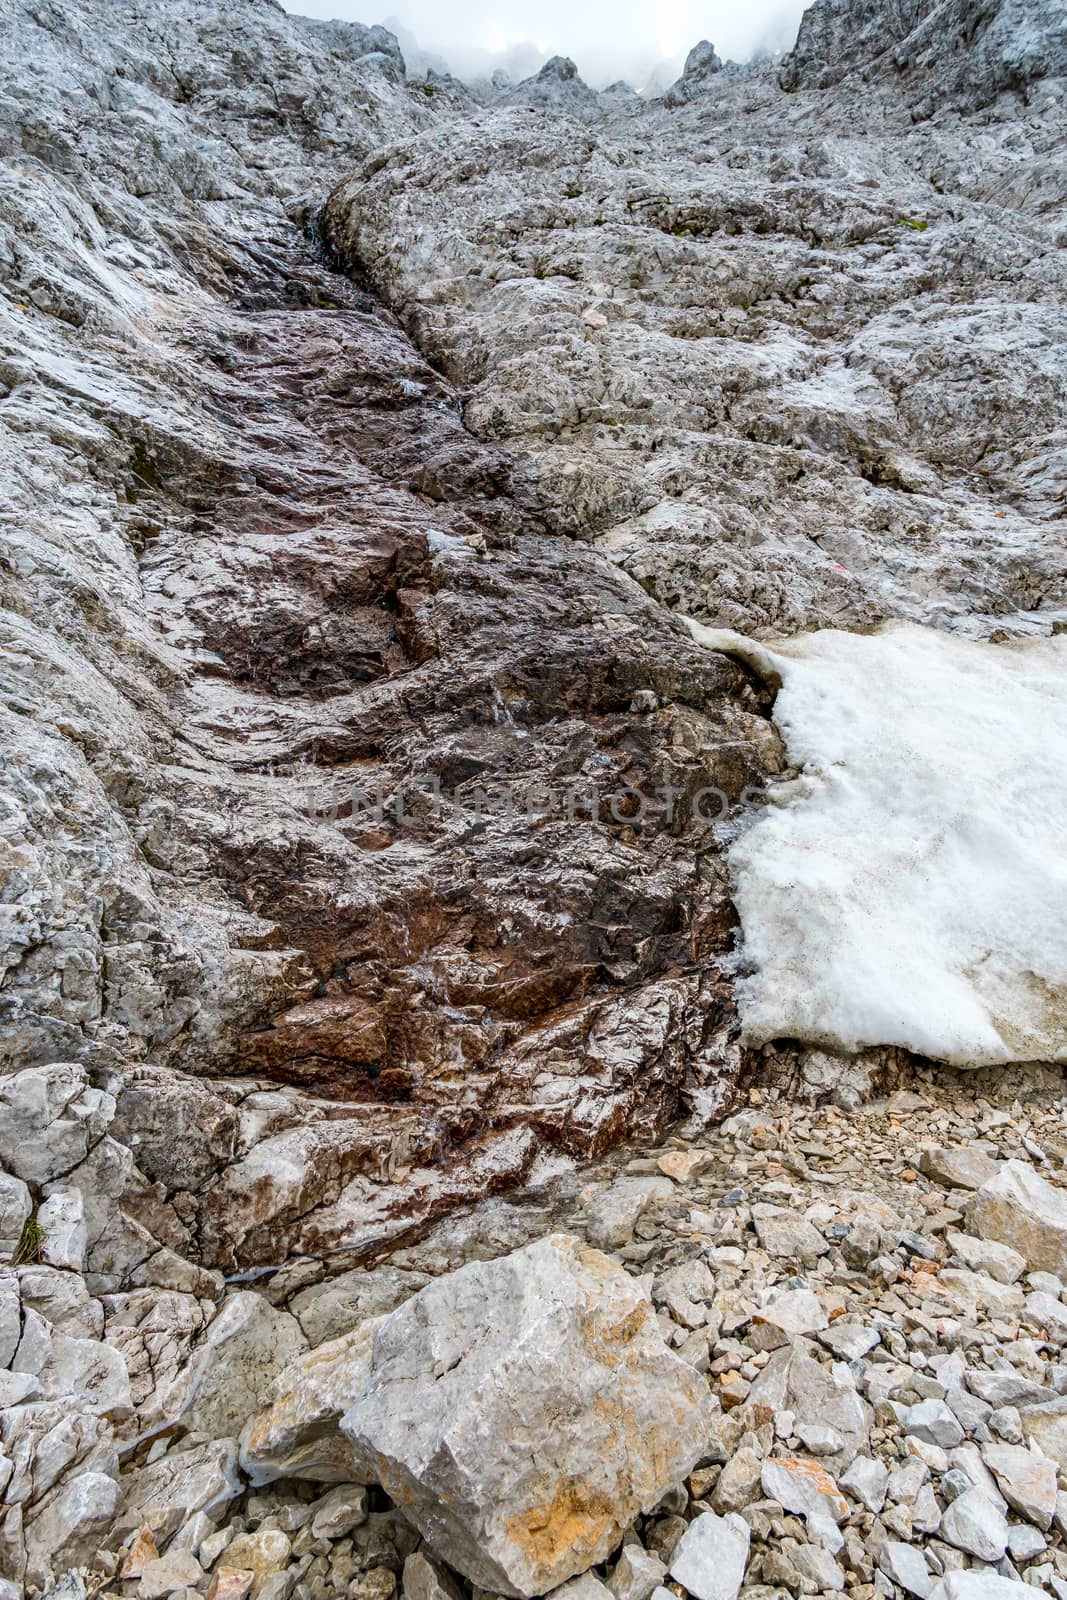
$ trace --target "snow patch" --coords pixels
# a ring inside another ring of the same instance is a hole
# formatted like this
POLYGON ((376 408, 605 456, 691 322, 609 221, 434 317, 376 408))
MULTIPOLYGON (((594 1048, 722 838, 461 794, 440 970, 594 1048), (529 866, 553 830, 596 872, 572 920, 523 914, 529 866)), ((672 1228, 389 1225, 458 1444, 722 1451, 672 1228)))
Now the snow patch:
POLYGON ((744 1037, 751 1044, 791 1037, 843 1050, 894 1044, 963 1067, 1021 1060, 1067 1060, 1067 636, 990 645, 900 622, 863 636, 828 629, 767 646, 691 622, 697 642, 741 657, 779 688, 774 715, 799 778, 771 787, 768 807, 728 851, 749 973, 738 984, 744 1037))

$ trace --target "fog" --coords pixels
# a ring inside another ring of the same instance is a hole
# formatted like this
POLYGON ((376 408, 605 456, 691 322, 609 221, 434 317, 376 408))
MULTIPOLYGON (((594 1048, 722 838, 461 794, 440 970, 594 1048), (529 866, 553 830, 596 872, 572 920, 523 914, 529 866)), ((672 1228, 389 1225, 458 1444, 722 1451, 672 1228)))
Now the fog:
POLYGON ((584 78, 596 89, 623 77, 637 90, 661 87, 677 76, 688 50, 701 38, 711 39, 721 57, 740 61, 762 52, 777 53, 791 46, 806 0, 754 0, 740 8, 731 0, 588 0, 452 0, 381 0, 381 12, 366 0, 285 0, 287 10, 311 16, 386 23, 398 36, 412 69, 445 64, 462 79, 486 75, 501 66, 516 79, 531 74, 554 53, 572 57, 584 78))

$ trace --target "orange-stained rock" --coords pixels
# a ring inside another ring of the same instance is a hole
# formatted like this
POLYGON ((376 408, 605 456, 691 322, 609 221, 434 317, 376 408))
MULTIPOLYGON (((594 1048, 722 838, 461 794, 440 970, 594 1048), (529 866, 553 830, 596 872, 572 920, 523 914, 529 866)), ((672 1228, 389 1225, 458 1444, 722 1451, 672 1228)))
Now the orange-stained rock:
POLYGON ((119 1575, 122 1581, 139 1577, 146 1563, 158 1559, 159 1552, 151 1530, 148 1526, 143 1526, 131 1545, 123 1561, 119 1575))
POLYGON ((607 1558, 632 1522, 686 1476, 706 1448, 710 1416, 707 1382, 664 1344, 651 1302, 640 1285, 609 1257, 571 1237, 557 1233, 491 1262, 476 1261, 434 1280, 383 1319, 313 1351, 277 1378, 273 1405, 252 1421, 242 1440, 242 1463, 252 1477, 337 1475, 381 1484, 439 1557, 483 1588, 504 1596, 539 1596, 607 1558))
POLYGON ((257 1573, 249 1569, 220 1567, 213 1576, 204 1600, 245 1600, 251 1590, 257 1573))

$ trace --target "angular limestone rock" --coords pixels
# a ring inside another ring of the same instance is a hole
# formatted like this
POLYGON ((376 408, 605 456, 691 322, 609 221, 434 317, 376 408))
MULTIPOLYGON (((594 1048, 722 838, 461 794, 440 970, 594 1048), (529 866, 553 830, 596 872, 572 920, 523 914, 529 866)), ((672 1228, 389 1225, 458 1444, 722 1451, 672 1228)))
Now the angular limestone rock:
POLYGON ((779 1502, 786 1510, 804 1516, 810 1534, 835 1555, 845 1542, 837 1526, 848 1519, 849 1507, 832 1478, 819 1463, 804 1457, 769 1458, 764 1464, 762 1472, 762 1486, 766 1496, 779 1502))
POLYGON ((483 1587, 519 1596, 540 1594, 607 1557, 638 1513, 649 1510, 692 1467, 704 1448, 708 1421, 707 1389, 702 1379, 663 1344, 650 1302, 633 1279, 598 1252, 565 1235, 554 1235, 492 1263, 475 1262, 434 1283, 387 1318, 375 1337, 370 1381, 341 1425, 375 1469, 379 1480, 440 1556, 483 1587))
POLYGON ((274 1382, 269 1406, 252 1418, 241 1437, 241 1468, 257 1486, 286 1476, 327 1483, 372 1481, 350 1440, 339 1431, 340 1419, 355 1397, 362 1393, 369 1378, 373 1337, 384 1318, 374 1317, 363 1322, 348 1334, 323 1344, 286 1368, 274 1382))
POLYGON ((1063 1278, 1067 1273, 1067 1193, 1052 1186, 1025 1162, 1011 1160, 1004 1163, 996 1174, 978 1190, 970 1205, 970 1224, 981 1236, 1009 1246, 1024 1256, 1030 1269, 1049 1271, 1063 1278))
POLYGON ((253 1292, 242 1292, 229 1297, 211 1325, 191 1364, 189 1384, 181 1411, 182 1419, 194 1431, 212 1438, 235 1437, 248 1420, 261 1407, 275 1377, 306 1349, 306 1340, 296 1319, 253 1292))
POLYGON ((87 1232, 81 1191, 73 1187, 62 1187, 53 1190, 39 1208, 37 1220, 43 1236, 40 1254, 41 1262, 52 1267, 81 1273, 84 1267, 87 1244, 87 1232))
MULTIPOLYGON (((648 1511, 690 1470, 705 1448, 710 1416, 705 1380, 664 1345, 651 1303, 638 1284, 607 1257, 567 1235, 552 1235, 493 1262, 474 1262, 436 1280, 382 1321, 374 1335, 368 1371, 361 1350, 331 1372, 334 1407, 348 1378, 350 1406, 340 1425, 366 1477, 380 1482, 438 1556, 485 1589, 514 1596, 541 1595, 610 1555, 637 1514, 648 1511)), ((277 1383, 275 1405, 246 1432, 243 1459, 255 1470, 289 1430, 290 1461, 310 1444, 300 1411, 311 1364, 331 1350, 325 1345, 277 1383)), ((330 1425, 320 1393, 317 1429, 320 1441, 330 1425)))
POLYGON ((756 1426, 785 1411, 792 1411, 798 1423, 816 1424, 834 1429, 842 1438, 842 1448, 823 1457, 824 1465, 835 1473, 845 1470, 857 1455, 868 1447, 868 1414, 864 1402, 852 1386, 810 1356, 797 1344, 777 1350, 753 1385, 742 1409, 742 1416, 756 1426))
POLYGON ((750 1547, 750 1530, 743 1517, 733 1512, 721 1518, 713 1512, 705 1512, 696 1518, 685 1531, 672 1557, 670 1573, 697 1600, 736 1600, 744 1579, 750 1547))
POLYGON ((919 1164, 922 1172, 948 1187, 975 1191, 996 1175, 999 1163, 981 1150, 932 1146, 923 1149, 919 1164))
POLYGON ((996 1478, 999 1489, 1013 1509, 1046 1532, 1051 1528, 1057 1505, 1057 1473, 1055 1463, 1047 1457, 1016 1445, 993 1442, 983 1448, 983 1459, 996 1478))
POLYGON ((199 1510, 214 1515, 242 1492, 242 1485, 236 1471, 236 1452, 232 1440, 218 1440, 185 1449, 172 1450, 158 1460, 124 1477, 127 1507, 115 1530, 121 1535, 125 1530, 140 1528, 154 1513, 173 1512, 178 1522, 185 1523, 199 1510))
POLYGON ((1026 1440, 1035 1445, 1062 1470, 1067 1470, 1067 1397, 1057 1397, 1046 1401, 1028 1403, 1021 1409, 1021 1423, 1026 1440))

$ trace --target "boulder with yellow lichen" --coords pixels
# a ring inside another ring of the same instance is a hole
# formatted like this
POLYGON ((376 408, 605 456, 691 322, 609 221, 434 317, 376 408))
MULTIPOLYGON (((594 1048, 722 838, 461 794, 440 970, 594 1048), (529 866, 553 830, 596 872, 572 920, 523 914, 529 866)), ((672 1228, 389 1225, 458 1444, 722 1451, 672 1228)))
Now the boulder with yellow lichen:
POLYGON ((707 1382, 665 1345, 650 1301, 643 1287, 607 1256, 567 1235, 554 1234, 492 1262, 475 1261, 434 1281, 379 1323, 369 1349, 353 1347, 347 1409, 337 1424, 344 1387, 327 1345, 298 1362, 276 1380, 274 1405, 252 1421, 245 1440, 245 1463, 263 1470, 282 1435, 297 1426, 295 1398, 307 1388, 306 1364, 326 1358, 332 1373, 329 1415, 308 1419, 321 1447, 327 1433, 347 1442, 346 1471, 382 1485, 438 1556, 484 1589, 513 1596, 540 1595, 609 1556, 633 1521, 682 1480, 705 1450, 709 1407, 707 1382))

